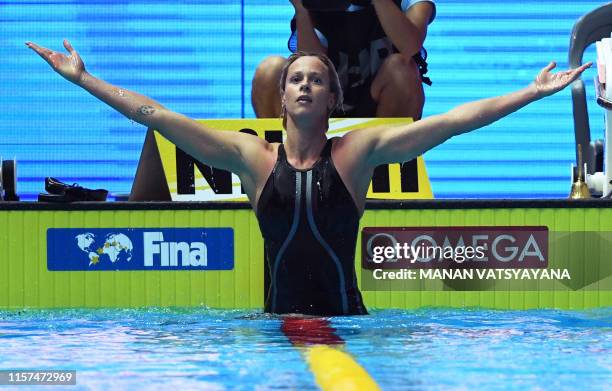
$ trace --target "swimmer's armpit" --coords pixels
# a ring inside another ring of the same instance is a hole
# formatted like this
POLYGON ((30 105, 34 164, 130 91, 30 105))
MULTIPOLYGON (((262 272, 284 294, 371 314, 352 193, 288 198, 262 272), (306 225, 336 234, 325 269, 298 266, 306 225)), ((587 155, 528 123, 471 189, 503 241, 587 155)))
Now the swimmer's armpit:
POLYGON ((154 114, 156 110, 153 106, 149 105, 143 105, 139 107, 137 111, 138 114, 144 116, 148 116, 154 114))

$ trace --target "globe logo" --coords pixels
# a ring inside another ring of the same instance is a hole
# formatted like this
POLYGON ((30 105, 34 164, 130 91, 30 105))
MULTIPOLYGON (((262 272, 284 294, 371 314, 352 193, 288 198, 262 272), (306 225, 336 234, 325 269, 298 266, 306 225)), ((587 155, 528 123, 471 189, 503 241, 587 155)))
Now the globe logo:
POLYGON ((100 261, 108 259, 112 263, 123 261, 129 262, 132 259, 133 247, 131 240, 125 235, 121 233, 111 233, 106 235, 103 240, 98 240, 92 232, 76 235, 75 239, 80 250, 87 254, 89 261, 89 266, 100 264, 100 261))

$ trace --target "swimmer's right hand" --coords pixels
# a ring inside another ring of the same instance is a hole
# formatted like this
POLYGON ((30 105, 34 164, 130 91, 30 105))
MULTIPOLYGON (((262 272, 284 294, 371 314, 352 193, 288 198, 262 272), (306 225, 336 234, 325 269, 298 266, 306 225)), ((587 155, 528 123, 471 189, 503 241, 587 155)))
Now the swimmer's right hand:
POLYGON ((86 73, 83 61, 67 40, 63 41, 64 46, 70 54, 69 56, 37 45, 37 44, 30 42, 26 42, 26 46, 33 50, 41 57, 58 73, 66 79, 76 84, 78 84, 86 73))

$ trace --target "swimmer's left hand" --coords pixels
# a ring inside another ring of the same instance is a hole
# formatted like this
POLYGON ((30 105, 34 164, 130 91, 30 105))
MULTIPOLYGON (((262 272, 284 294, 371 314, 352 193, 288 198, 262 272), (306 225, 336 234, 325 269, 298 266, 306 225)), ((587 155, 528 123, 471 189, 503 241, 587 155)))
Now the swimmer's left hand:
POLYGON ((78 85, 81 79, 86 72, 84 64, 80 56, 67 40, 63 40, 63 44, 65 48, 69 53, 68 56, 62 53, 60 53, 38 45, 32 42, 26 42, 26 46, 33 50, 51 66, 53 70, 54 70, 66 79, 78 85))
POLYGON ((580 77, 581 74, 592 65, 592 62, 587 63, 577 68, 565 71, 554 73, 549 72, 556 67, 556 63, 552 61, 549 65, 542 69, 536 78, 533 84, 536 89, 539 98, 545 97, 553 94, 563 89, 568 85, 580 77))

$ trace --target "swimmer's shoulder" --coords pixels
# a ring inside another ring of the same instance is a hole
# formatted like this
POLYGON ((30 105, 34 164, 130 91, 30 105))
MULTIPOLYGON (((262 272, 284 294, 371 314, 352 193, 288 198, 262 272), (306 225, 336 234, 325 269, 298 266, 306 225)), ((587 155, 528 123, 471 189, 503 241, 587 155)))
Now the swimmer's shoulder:
POLYGON ((242 142, 240 146, 241 164, 242 167, 240 172, 235 172, 240 175, 244 174, 253 178, 257 182, 265 180, 273 168, 277 160, 278 150, 280 143, 271 143, 257 136, 252 135, 248 142, 242 142))
POLYGON ((368 138, 363 136, 368 134, 361 131, 366 130, 361 128, 352 130, 341 136, 332 137, 332 158, 342 160, 350 156, 354 156, 358 154, 364 153, 367 148, 368 138))

